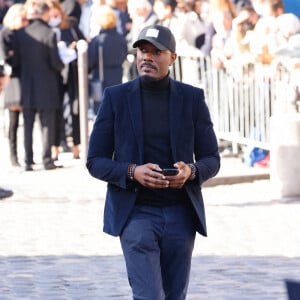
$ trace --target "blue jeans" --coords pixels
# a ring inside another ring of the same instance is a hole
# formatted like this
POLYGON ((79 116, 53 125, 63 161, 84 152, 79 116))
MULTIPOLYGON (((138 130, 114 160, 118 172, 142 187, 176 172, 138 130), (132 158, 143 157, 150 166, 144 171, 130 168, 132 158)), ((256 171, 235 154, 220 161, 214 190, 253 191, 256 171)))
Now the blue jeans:
POLYGON ((123 251, 126 263, 128 278, 133 294, 133 299, 138 300, 182 300, 186 298, 189 280, 192 253, 194 246, 196 232, 195 227, 195 215, 193 210, 190 206, 178 205, 163 207, 155 207, 140 205, 136 205, 120 238, 123 251))

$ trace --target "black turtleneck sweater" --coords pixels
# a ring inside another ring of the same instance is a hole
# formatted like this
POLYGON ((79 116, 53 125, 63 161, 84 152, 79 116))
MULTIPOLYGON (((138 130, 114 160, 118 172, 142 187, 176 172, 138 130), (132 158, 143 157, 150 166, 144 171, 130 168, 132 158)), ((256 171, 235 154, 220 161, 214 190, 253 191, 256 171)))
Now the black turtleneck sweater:
MULTIPOLYGON (((169 75, 161 80, 154 80, 148 77, 142 77, 140 82, 141 86, 142 110, 143 122, 144 146, 144 163, 156 163, 162 168, 169 167, 173 167, 174 162, 172 156, 170 140, 170 113, 169 104, 171 100, 169 96, 169 86, 170 82, 169 75)), ((184 202, 186 201, 187 197, 185 190, 168 188, 162 189, 151 189, 141 186, 140 186, 137 199, 137 203, 155 206, 166 206, 184 202)))
POLYGON ((144 157, 145 163, 150 162, 157 163, 161 168, 166 167, 171 167, 173 164, 170 142, 169 101, 169 77, 165 77, 164 79, 154 82, 146 78, 142 77, 141 83, 142 99, 143 130, 144 138, 144 157))

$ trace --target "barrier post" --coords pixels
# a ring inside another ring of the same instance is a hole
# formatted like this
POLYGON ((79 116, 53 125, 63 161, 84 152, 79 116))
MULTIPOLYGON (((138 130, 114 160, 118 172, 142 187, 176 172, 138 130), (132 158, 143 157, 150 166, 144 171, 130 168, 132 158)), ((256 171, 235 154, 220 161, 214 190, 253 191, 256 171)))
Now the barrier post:
POLYGON ((81 151, 82 157, 85 164, 87 156, 88 140, 88 117, 87 113, 88 109, 88 69, 87 52, 88 46, 87 42, 83 40, 79 40, 77 44, 78 56, 78 79, 79 101, 80 127, 81 151))
POLYGON ((295 105, 288 104, 284 101, 279 100, 277 104, 277 112, 270 119, 270 180, 274 196, 281 198, 284 197, 295 197, 300 196, 300 186, 299 182, 300 166, 299 154, 300 152, 300 114, 297 110, 295 105))

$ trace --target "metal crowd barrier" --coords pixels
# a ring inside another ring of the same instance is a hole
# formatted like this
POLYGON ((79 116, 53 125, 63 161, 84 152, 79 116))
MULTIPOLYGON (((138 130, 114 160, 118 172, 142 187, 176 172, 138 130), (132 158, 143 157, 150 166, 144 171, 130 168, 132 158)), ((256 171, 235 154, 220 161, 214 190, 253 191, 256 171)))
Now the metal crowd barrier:
POLYGON ((276 102, 284 102, 289 101, 291 85, 291 75, 290 71, 286 69, 282 69, 270 72, 270 66, 266 66, 261 64, 255 64, 241 67, 229 66, 224 69, 217 69, 213 67, 209 57, 189 57, 179 56, 174 65, 171 71, 171 76, 176 79, 185 82, 201 87, 204 89, 208 106, 210 110, 215 129, 219 139, 231 142, 233 145, 242 144, 269 150, 270 148, 270 117, 274 112, 276 102))
MULTIPOLYGON (((270 149, 270 119, 279 103, 281 103, 280 108, 285 110, 284 105, 292 101, 290 91, 296 76, 291 71, 286 68, 282 68, 270 74, 270 67, 259 64, 247 66, 240 68, 235 67, 223 69, 217 69, 213 67, 209 57, 193 57, 179 56, 171 70, 171 76, 175 79, 198 86, 204 89, 208 106, 210 110, 215 129, 219 139, 232 143, 233 149, 237 149, 237 145, 249 145, 268 150, 270 149)), ((88 138, 87 127, 87 111, 88 96, 87 91, 86 46, 82 44, 82 48, 79 52, 78 62, 79 72, 79 83, 81 115, 82 117, 80 121, 81 125, 82 147, 85 158, 88 138)), ((0 106, 1 119, 0 128, 4 133, 7 129, 5 119, 4 108, 0 106)), ((135 70, 134 62, 128 62, 130 69, 135 70)), ((137 75, 135 73, 126 77, 126 81, 137 75)), ((298 75, 298 88, 299 86, 299 77, 298 75)))

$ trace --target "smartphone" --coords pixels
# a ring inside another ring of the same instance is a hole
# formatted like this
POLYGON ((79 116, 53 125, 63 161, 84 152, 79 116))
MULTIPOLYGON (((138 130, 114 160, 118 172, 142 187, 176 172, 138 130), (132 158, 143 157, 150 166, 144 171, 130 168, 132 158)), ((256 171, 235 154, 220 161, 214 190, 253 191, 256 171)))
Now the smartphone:
POLYGON ((162 169, 161 173, 165 176, 174 176, 178 174, 179 172, 180 171, 176 168, 165 168, 163 169, 162 169))

